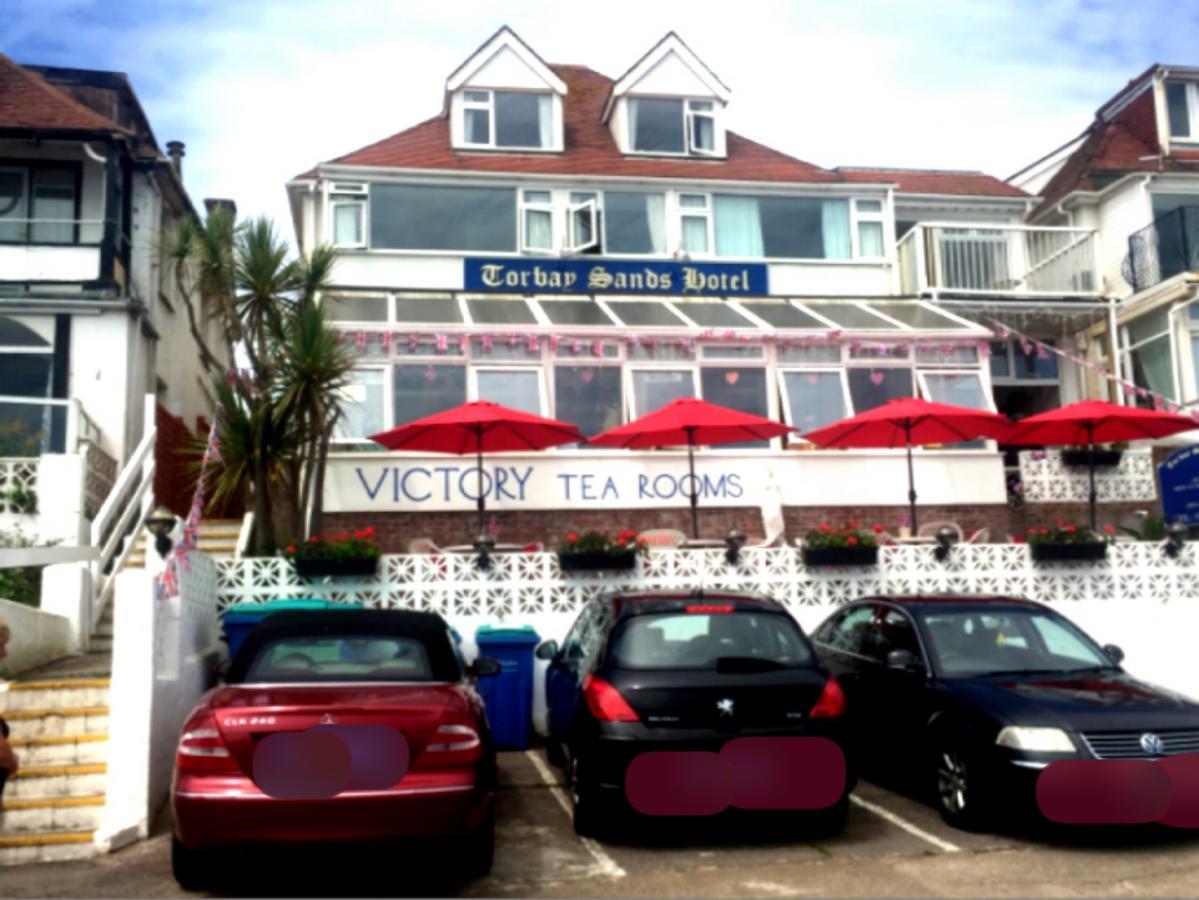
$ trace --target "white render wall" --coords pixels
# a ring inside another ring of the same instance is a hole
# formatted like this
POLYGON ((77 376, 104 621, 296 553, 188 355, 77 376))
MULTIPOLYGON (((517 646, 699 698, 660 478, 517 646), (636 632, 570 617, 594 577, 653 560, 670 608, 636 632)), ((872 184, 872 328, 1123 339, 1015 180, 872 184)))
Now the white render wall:
POLYGON ((1129 251, 1129 236, 1136 231, 1151 224, 1153 218, 1150 198, 1143 179, 1135 179, 1126 183, 1119 189, 1105 196, 1097 211, 1097 220, 1090 226, 1099 228, 1100 260, 1100 269, 1105 292, 1124 299, 1132 294, 1132 288, 1122 274, 1123 262, 1129 251))

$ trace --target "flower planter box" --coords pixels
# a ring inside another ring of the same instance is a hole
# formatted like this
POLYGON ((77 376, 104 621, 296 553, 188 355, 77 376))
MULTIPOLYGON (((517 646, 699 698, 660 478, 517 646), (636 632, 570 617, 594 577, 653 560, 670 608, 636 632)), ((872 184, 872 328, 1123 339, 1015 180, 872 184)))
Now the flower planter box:
POLYGON ((558 554, 559 567, 561 572, 600 570, 632 570, 635 566, 636 554, 632 553, 617 555, 602 553, 595 553, 582 552, 574 553, 558 554))
POLYGON ((1092 460, 1096 467, 1117 467, 1122 459, 1123 451, 1117 450, 1095 450, 1091 452, 1084 450, 1062 450, 1061 457, 1063 465, 1071 467, 1090 467, 1092 460))
POLYGON ((1055 561, 1093 561, 1105 559, 1108 543, 1100 541, 1078 543, 1060 543, 1034 542, 1029 544, 1032 558, 1034 562, 1055 561))
POLYGON ((319 577, 323 576, 350 577, 372 576, 376 574, 378 561, 377 557, 350 557, 337 559, 321 558, 299 558, 294 560, 296 572, 300 577, 319 577))
POLYGON ((803 547, 801 551, 804 564, 808 567, 837 566, 877 566, 879 547, 858 547, 803 547))

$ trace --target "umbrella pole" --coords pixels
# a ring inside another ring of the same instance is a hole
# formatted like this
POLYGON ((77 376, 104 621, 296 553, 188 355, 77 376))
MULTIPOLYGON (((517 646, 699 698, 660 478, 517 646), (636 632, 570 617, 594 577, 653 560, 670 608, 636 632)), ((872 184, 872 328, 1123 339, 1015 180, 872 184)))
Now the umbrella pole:
POLYGON ((688 428, 688 437, 689 471, 691 482, 690 500, 693 538, 698 540, 698 486, 695 475, 694 456, 694 429, 688 428))
POLYGON ((1095 481, 1095 467, 1093 433, 1093 425, 1087 425, 1088 443, 1089 485, 1090 520, 1090 526, 1092 533, 1097 531, 1097 493, 1095 481))
POLYGON ((913 536, 917 534, 918 529, 916 504, 917 496, 914 484, 914 472, 911 439, 911 423, 906 421, 904 425, 909 485, 908 495, 910 510, 911 528, 913 536))
POLYGON ((483 493, 483 462, 481 445, 482 441, 482 427, 479 425, 478 434, 477 457, 477 504, 479 524, 479 528, 478 535, 482 536, 485 532, 485 503, 483 493))

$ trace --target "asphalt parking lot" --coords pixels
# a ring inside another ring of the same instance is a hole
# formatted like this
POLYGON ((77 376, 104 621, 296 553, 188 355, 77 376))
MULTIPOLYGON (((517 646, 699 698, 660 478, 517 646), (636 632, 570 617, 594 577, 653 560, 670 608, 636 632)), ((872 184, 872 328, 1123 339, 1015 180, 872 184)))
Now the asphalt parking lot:
MULTIPOLYGON (((451 864, 429 865, 429 858, 375 853, 257 856, 230 862, 218 896, 427 896, 431 895, 573 897, 614 896, 644 897, 862 895, 889 896, 1041 896, 1190 895, 1199 883, 1199 833, 1139 832, 1097 836, 1061 835, 1032 839, 1012 834, 969 834, 944 826, 936 812, 912 799, 869 783, 858 784, 844 833, 817 841, 800 833, 699 819, 689 828, 645 829, 618 841, 597 842, 578 838, 571 827, 568 798, 555 771, 537 751, 502 754, 495 866, 489 879, 466 883, 456 880, 451 864)), ((97 860, 10 868, 0 872, 0 897, 127 896, 196 896, 180 890, 169 874, 169 822, 162 822, 151 839, 97 860)))

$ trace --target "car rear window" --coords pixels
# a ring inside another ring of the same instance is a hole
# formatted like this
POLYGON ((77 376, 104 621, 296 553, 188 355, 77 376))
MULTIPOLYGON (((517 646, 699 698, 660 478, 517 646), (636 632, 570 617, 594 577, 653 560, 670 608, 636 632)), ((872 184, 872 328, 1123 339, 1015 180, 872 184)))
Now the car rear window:
POLYGON ((809 665, 812 661, 810 650, 797 625, 787 615, 750 611, 735 611, 726 613, 666 613, 635 616, 625 621, 615 636, 611 652, 616 665, 623 668, 642 669, 714 669, 718 666, 751 660, 770 666, 792 667, 809 665))
POLYGON ((428 650, 420 639, 400 636, 373 636, 357 635, 285 636, 265 643, 250 664, 246 677, 247 682, 287 681, 308 682, 372 681, 423 681, 446 680, 445 676, 437 678, 428 650))

